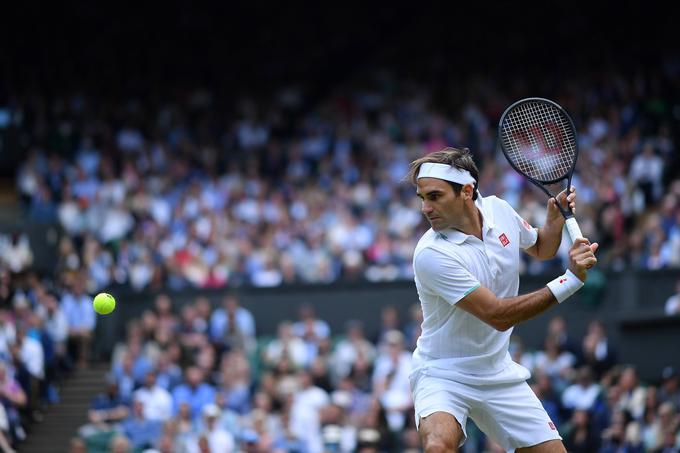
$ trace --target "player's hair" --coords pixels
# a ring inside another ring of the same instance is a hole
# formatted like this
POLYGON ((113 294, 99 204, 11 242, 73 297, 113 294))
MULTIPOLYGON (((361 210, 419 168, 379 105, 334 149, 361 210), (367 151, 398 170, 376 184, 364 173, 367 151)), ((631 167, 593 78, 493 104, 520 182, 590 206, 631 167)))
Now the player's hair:
MULTIPOLYGON (((410 164, 408 173, 405 179, 409 180, 414 186, 417 185, 417 178, 420 167, 423 163, 438 163, 447 164, 460 169, 468 171, 475 180, 473 191, 473 200, 477 200, 477 192, 479 177, 479 171, 468 148, 464 148, 460 149, 451 147, 448 147, 438 151, 427 155, 415 160, 410 164)), ((451 181, 447 181, 452 187, 457 196, 462 191, 462 185, 451 181)))

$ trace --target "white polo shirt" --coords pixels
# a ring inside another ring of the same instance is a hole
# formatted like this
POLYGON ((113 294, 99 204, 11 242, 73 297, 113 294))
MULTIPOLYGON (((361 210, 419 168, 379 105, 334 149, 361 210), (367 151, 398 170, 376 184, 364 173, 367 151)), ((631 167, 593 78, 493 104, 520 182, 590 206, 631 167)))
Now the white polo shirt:
POLYGON ((500 298, 517 297, 519 286, 519 249, 531 247, 537 240, 538 232, 521 218, 507 202, 494 196, 479 197, 475 202, 483 217, 482 233, 484 241, 453 229, 440 231, 428 230, 416 246, 413 263, 416 285, 424 316, 421 335, 414 353, 414 373, 423 371, 432 375, 441 375, 456 381, 473 384, 498 383, 526 380, 530 374, 525 368, 511 361, 508 349, 512 329, 500 332, 471 314, 456 307, 458 301, 481 285, 487 288, 500 298))

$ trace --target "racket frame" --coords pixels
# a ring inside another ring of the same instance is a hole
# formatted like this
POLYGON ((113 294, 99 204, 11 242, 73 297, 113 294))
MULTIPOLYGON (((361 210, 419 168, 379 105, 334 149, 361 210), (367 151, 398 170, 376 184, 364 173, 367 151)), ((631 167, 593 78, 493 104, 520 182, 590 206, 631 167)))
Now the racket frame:
MULTIPOLYGON (((522 98, 512 104, 504 111, 499 120, 498 135, 499 144, 506 159, 513 169, 526 178, 533 184, 544 192, 548 197, 558 199, 544 186, 556 184, 567 178, 567 196, 571 187, 571 182, 579 152, 578 139, 578 135, 572 119, 565 109, 555 102, 545 98, 538 97, 522 98), (551 180, 541 181, 530 176, 520 169, 509 156, 504 144, 503 133, 504 129, 503 124, 507 116, 517 107, 530 102, 534 102, 545 103, 557 108, 560 112, 567 120, 573 132, 574 146, 574 157, 570 168, 564 176, 551 180)), ((566 210, 556 201, 556 205, 566 220, 566 226, 572 241, 577 237, 583 237, 569 205, 566 210)))

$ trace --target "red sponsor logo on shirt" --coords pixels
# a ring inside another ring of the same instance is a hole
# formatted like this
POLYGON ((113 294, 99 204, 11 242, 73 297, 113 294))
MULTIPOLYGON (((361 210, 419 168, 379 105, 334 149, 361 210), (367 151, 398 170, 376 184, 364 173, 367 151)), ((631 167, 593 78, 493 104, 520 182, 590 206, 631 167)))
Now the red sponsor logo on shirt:
POLYGON ((504 233, 500 235, 499 238, 500 241, 504 247, 508 245, 509 243, 509 241, 505 233, 504 233))
POLYGON ((551 430, 556 430, 556 428, 552 421, 549 421, 548 424, 551 430))

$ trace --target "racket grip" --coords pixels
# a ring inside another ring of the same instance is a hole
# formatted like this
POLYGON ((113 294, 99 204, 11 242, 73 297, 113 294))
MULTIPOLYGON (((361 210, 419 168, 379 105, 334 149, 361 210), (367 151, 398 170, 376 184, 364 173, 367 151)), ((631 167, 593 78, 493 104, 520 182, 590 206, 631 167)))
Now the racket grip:
POLYGON ((574 216, 570 216, 572 217, 567 218, 565 224, 566 222, 566 227, 569 235, 573 243, 577 238, 582 238, 583 236, 579 226, 574 216))

